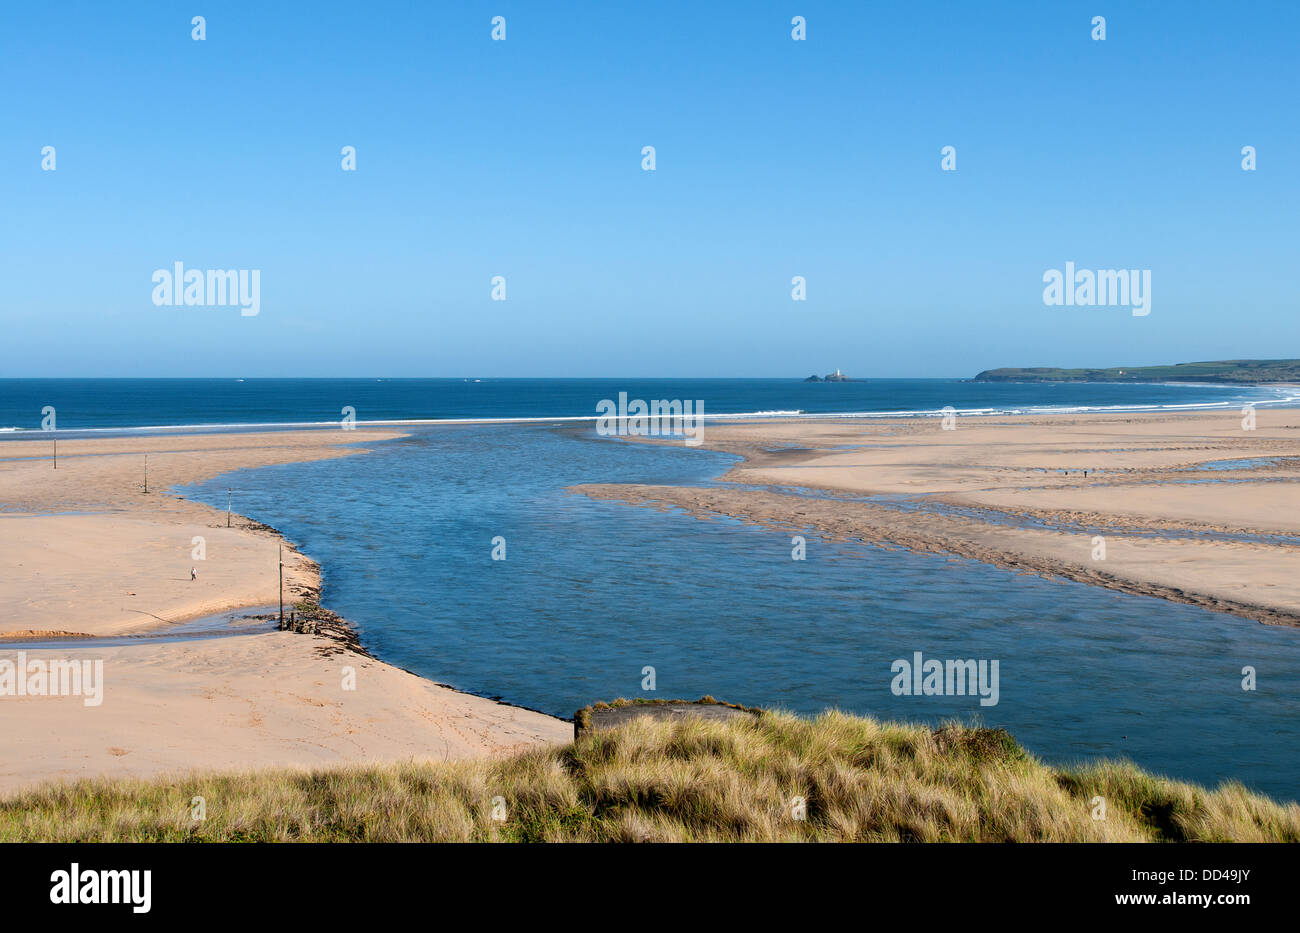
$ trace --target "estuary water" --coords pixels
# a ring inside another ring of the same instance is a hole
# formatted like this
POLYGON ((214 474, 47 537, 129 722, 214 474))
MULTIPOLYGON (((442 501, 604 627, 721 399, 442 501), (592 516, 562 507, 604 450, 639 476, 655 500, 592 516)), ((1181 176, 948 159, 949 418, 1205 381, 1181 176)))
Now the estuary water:
POLYGON ((230 487, 235 510, 279 529, 323 566, 325 604, 354 622, 367 649, 389 662, 455 687, 566 717, 590 701, 624 696, 718 698, 812 714, 830 706, 886 718, 935 723, 948 719, 1005 727, 1038 756, 1056 763, 1123 756, 1159 773, 1212 784, 1228 778, 1285 799, 1300 798, 1300 633, 1157 599, 1020 575, 971 561, 808 539, 806 560, 793 560, 790 535, 738 523, 591 500, 565 488, 583 482, 711 483, 734 462, 728 454, 600 439, 588 425, 560 424, 418 426, 408 438, 372 445, 369 455, 236 472, 181 492, 223 508, 230 487), (894 661, 922 658, 998 661, 997 705, 982 705, 979 696, 905 696, 892 691, 894 661), (1241 689, 1244 666, 1257 669, 1258 690, 1241 689))

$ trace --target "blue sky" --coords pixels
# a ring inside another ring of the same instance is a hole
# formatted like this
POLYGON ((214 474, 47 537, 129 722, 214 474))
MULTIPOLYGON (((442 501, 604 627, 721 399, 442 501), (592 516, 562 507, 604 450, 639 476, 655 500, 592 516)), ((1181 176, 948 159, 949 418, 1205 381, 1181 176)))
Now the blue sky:
POLYGON ((800 376, 839 367, 856 376, 967 376, 987 367, 1022 365, 1130 365, 1219 358, 1300 356, 1298 307, 1300 3, 778 3, 229 3, 175 3, 7 4, 0 29, 0 329, 0 376, 800 376), (1152 314, 1136 318, 1123 308, 1047 308, 1041 276, 1069 260, 1079 267, 1152 269, 1152 314), (243 318, 237 308, 155 307, 151 275, 179 260, 188 268, 260 269, 261 314, 243 318), (806 276, 808 301, 791 301, 791 276, 806 276), (342 146, 357 147, 357 172, 340 170, 342 146), (957 171, 940 171, 940 149, 957 147, 957 171), (492 16, 506 16, 507 41, 490 41, 492 16), (492 276, 506 276, 508 300, 491 301, 492 276), (1107 16, 1106 41, 1090 39, 1092 16, 1107 16), (806 17, 807 41, 791 41, 791 17, 806 17), (41 147, 56 147, 57 171, 41 171, 41 147), (1257 149, 1258 170, 1241 171, 1241 148, 1257 149), (194 14, 206 16, 207 40, 190 39, 194 14), (656 146, 657 171, 641 171, 644 145, 656 146))

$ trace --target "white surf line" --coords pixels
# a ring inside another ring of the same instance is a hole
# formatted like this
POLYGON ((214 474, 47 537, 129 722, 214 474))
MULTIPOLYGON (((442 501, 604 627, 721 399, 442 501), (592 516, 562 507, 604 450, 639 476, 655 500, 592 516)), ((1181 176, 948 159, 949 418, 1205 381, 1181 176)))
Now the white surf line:
MULTIPOLYGON (((1300 394, 1280 398, 1186 403, 1156 403, 1127 405, 1021 406, 953 409, 954 414, 970 416, 1006 416, 1046 414, 1068 414, 1216 410, 1241 408, 1245 406, 1277 406, 1300 401, 1300 394)), ((40 436, 57 436, 63 434, 123 434, 157 432, 187 433, 192 432, 230 433, 241 430, 257 429, 262 431, 342 428, 340 420, 303 422, 208 423, 142 426, 69 428, 53 430, 11 428, 3 429, 7 439, 30 440, 40 436)), ((863 419, 941 417, 949 413, 942 409, 911 409, 813 413, 802 410, 770 410, 747 412, 700 414, 690 416, 704 420, 755 419, 863 419)), ((355 420, 351 425, 369 427, 409 427, 454 425, 571 423, 596 422, 605 416, 594 415, 575 415, 355 420)), ((1193 384, 1171 383, 1180 386, 1193 384)))

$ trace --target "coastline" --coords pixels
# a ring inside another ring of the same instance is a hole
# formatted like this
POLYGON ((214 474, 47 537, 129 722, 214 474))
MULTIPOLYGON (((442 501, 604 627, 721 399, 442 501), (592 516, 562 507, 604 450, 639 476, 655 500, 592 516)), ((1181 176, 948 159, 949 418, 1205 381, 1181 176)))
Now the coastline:
MULTIPOLYGON (((233 513, 230 530, 221 511, 176 495, 171 488, 246 468, 358 454, 401 433, 361 430, 100 438, 61 443, 58 472, 47 458, 0 460, 0 506, 0 527, 19 530, 0 539, 0 572, 18 582, 14 598, 0 608, 0 638, 57 631, 92 642, 30 649, 38 658, 102 658, 110 703, 88 711, 77 698, 0 698, 0 719, 16 752, 0 771, 0 792, 45 780, 95 775, 142 776, 221 767, 297 767, 428 758, 442 760, 488 756, 569 740, 573 726, 565 720, 453 689, 358 653, 339 661, 339 643, 325 635, 275 632, 99 647, 92 640, 162 632, 187 619, 276 603, 276 552, 285 543, 287 607, 319 596, 319 568, 273 529, 233 513), (195 583, 187 577, 193 536, 204 536, 208 553, 195 583), (352 693, 340 686, 341 666, 353 667, 362 686, 352 693), (150 493, 140 491, 144 453, 150 454, 150 493), (66 740, 51 749, 49 734, 66 740)), ((1300 479, 1300 411, 1259 411, 1258 431, 1241 432, 1236 412, 961 417, 950 432, 936 419, 778 419, 709 426, 701 447, 741 457, 716 486, 688 487, 600 484, 570 487, 587 496, 733 517, 771 527, 969 558, 1014 570, 1189 603, 1276 624, 1300 624, 1300 520, 1277 508, 1277 494, 1300 479), (1246 469, 1197 472, 1205 463, 1239 457, 1271 460, 1246 469), (1105 562, 1088 560, 1094 530, 1108 537, 1105 562), (1183 477, 1208 478, 1220 485, 1176 485, 1183 477), (1087 501, 1100 493, 1107 507, 1087 501)), ((6 449, 44 458, 49 442, 12 440, 6 449)), ((28 649, 13 640, 0 646, 3 656, 28 649)))
MULTIPOLYGON (((1238 412, 1044 415, 957 418, 951 431, 937 420, 826 419, 709 426, 700 446, 743 458, 718 480, 729 485, 701 487, 589 484, 571 487, 570 492, 642 506, 683 509, 699 518, 725 516, 773 528, 971 559, 1012 570, 1201 606, 1271 624, 1300 626, 1300 518, 1282 507, 1290 484, 1300 482, 1300 413, 1293 409, 1260 409, 1255 430, 1242 431, 1238 412), (1233 470, 1219 461, 1260 461, 1233 470)), ((656 438, 628 438, 632 442, 669 443, 656 438)))
MULTIPOLYGON (((12 586, 0 613, 0 659, 102 663, 101 701, 93 705, 83 696, 0 696, 0 720, 10 751, 0 769, 0 791, 10 792, 44 781, 94 776, 145 777, 222 768, 309 767, 370 762, 449 760, 501 755, 570 739, 573 727, 567 721, 439 685, 353 649, 343 631, 271 631, 179 640, 141 638, 138 644, 121 644, 123 636, 163 634, 189 620, 273 605, 278 601, 277 555, 284 544, 286 608, 319 595, 320 568, 273 529, 239 515, 217 510, 177 495, 171 489, 239 469, 365 453, 364 445, 400 437, 401 433, 359 430, 83 439, 61 443, 57 472, 48 458, 0 461, 0 571, 12 586), (149 493, 142 492, 144 455, 149 454, 149 493), (68 644, 30 646, 30 636, 68 644), (203 538, 203 559, 194 555, 198 537, 203 538)), ((48 441, 11 440, 5 449, 17 457, 48 457, 48 441)))

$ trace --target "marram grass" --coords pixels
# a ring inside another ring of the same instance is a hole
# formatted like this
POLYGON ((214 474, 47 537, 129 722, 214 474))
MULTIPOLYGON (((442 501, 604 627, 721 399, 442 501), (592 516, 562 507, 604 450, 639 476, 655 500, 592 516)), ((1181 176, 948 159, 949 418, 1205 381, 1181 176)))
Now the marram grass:
POLYGON ((645 718, 565 746, 530 751, 506 759, 430 764, 362 765, 310 772, 286 770, 198 775, 168 780, 93 780, 48 785, 0 799, 0 841, 974 841, 1300 841, 1300 806, 1275 802, 1231 782, 1214 791, 1153 776, 1129 764, 1104 763, 1080 769, 1053 769, 1025 753, 1005 732, 949 725, 937 731, 830 712, 810 720, 770 711, 753 720, 655 722, 645 718), (195 797, 204 798, 205 819, 194 819, 195 797), (1095 819, 1097 796, 1105 800, 1105 819, 1095 819))

